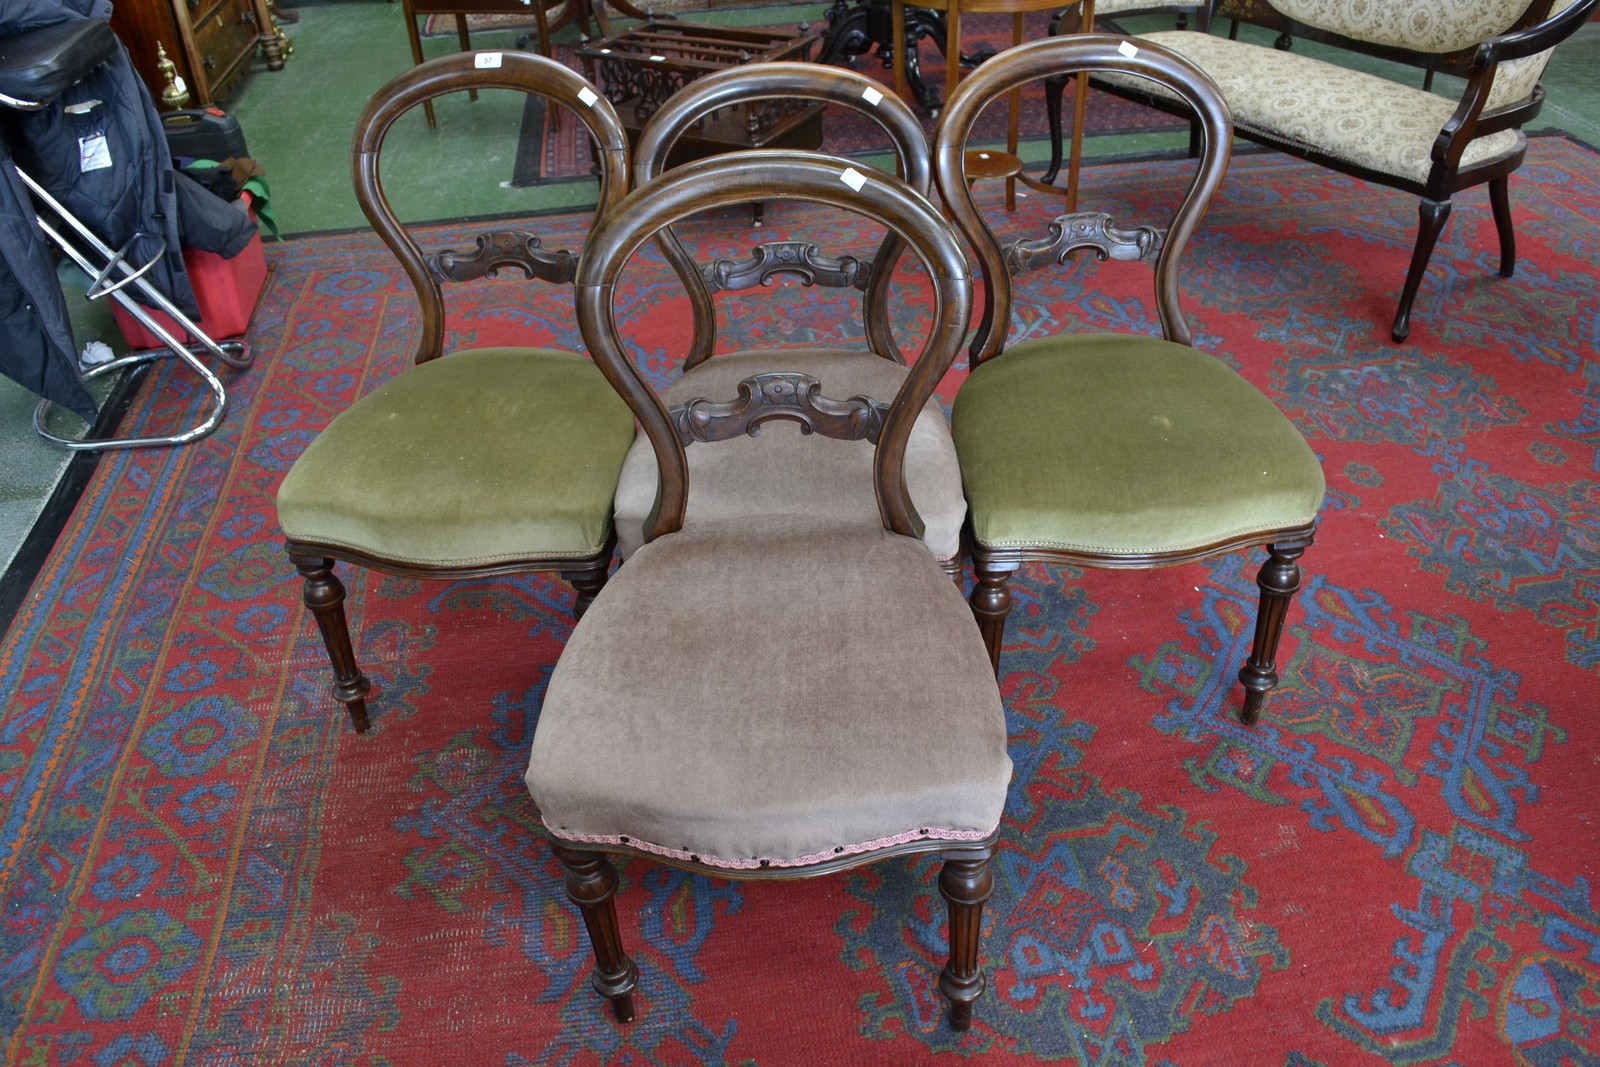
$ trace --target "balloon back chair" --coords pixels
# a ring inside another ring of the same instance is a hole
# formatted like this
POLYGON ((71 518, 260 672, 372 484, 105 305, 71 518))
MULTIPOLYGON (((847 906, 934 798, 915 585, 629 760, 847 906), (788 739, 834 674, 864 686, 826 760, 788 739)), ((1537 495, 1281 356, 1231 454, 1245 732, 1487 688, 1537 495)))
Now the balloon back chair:
POLYGON ((455 579, 533 571, 556 571, 577 587, 576 615, 604 583, 614 547, 610 505, 623 458, 633 439, 633 415, 584 355, 536 347, 479 348, 443 354, 444 308, 441 282, 476 280, 510 267, 552 284, 570 284, 577 259, 571 251, 544 249, 535 233, 503 228, 478 235, 475 250, 425 253, 398 220, 381 181, 380 154, 387 131, 408 110, 447 93, 478 89, 516 89, 572 110, 594 140, 600 185, 597 215, 602 216, 626 193, 629 155, 625 131, 612 108, 585 79, 552 60, 524 53, 461 53, 424 63, 391 81, 371 99, 356 123, 352 165, 356 194, 366 216, 409 275, 421 307, 421 334, 414 365, 340 413, 297 459, 278 491, 277 510, 290 558, 304 580, 304 599, 320 627, 334 668, 333 695, 347 706, 356 731, 366 731, 369 682, 357 664, 344 611, 345 589, 332 570, 336 559, 390 574, 433 579, 455 579))
MULTIPOLYGON (((804 372, 827 382, 836 395, 894 396, 907 376, 905 361, 893 339, 888 298, 892 274, 905 246, 890 232, 870 260, 827 255, 810 242, 774 240, 754 246, 747 261, 720 260, 701 269, 670 226, 657 241, 680 277, 693 308, 694 338, 679 375, 663 393, 669 405, 700 396, 731 396, 738 382, 760 371, 781 368, 804 372), (714 293, 753 289, 786 274, 811 286, 861 289, 867 350, 833 347, 730 351, 713 356, 718 336, 714 293)), ((931 189, 930 149, 920 123, 903 101, 883 93, 881 84, 856 72, 809 63, 771 62, 733 68, 695 80, 661 105, 639 137, 634 164, 635 187, 661 174, 678 140, 716 110, 744 104, 754 118, 773 117, 800 101, 816 101, 854 110, 877 121, 888 136, 908 185, 923 195, 931 189)), ((807 508, 872 519, 870 454, 835 441, 806 441, 778 426, 772 433, 690 453, 689 465, 700 486, 687 519, 690 524, 755 511, 782 513, 804 500, 807 508)), ((911 492, 924 521, 926 544, 954 578, 960 571, 961 530, 965 514, 958 464, 947 418, 936 400, 931 400, 912 432, 906 460, 911 492)), ((649 441, 641 432, 624 465, 614 503, 620 556, 627 560, 641 543, 644 522, 657 493, 658 477, 649 441)))
POLYGON ((793 879, 839 871, 889 856, 935 851, 945 854, 938 884, 949 909, 950 958, 940 980, 957 1028, 964 1028, 985 982, 977 954, 982 905, 993 887, 988 865, 1011 772, 1003 710, 980 636, 960 594, 922 544, 920 524, 903 465, 914 424, 961 344, 970 312, 971 274, 958 240, 937 209, 893 176, 858 172, 848 160, 797 152, 749 151, 696 161, 637 189, 595 229, 578 269, 578 315, 587 346, 643 426, 663 474, 646 539, 578 623, 550 678, 535 730, 526 780, 589 933, 596 960, 592 981, 622 1021, 633 1018, 637 969, 620 944, 614 896, 619 879, 606 854, 643 857, 725 879, 793 879), (786 197, 843 208, 896 231, 926 267, 934 294, 933 327, 918 360, 890 398, 824 396, 828 382, 790 370, 757 373, 721 398, 697 398, 668 407, 625 353, 614 315, 618 279, 628 259, 657 231, 697 211, 786 197), (874 476, 864 490, 876 506, 867 520, 827 513, 753 514, 684 521, 705 481, 685 459, 686 451, 721 448, 775 420, 798 421, 813 444, 826 434, 868 454, 874 476))
POLYGON ((1228 165, 1231 121, 1218 91, 1203 73, 1173 52, 1104 34, 1041 40, 1001 54, 966 79, 948 105, 936 136, 936 179, 956 222, 980 255, 988 310, 971 347, 972 372, 955 399, 952 421, 969 506, 968 539, 977 581, 970 599, 998 673, 1005 621, 1012 604, 1008 581, 1024 560, 1056 561, 1085 567, 1150 568, 1197 560, 1251 546, 1265 546, 1268 557, 1257 578, 1261 599, 1252 649, 1239 677, 1246 691, 1241 720, 1254 723, 1276 679, 1275 656, 1287 609, 1302 580, 1297 560, 1312 542, 1325 485, 1320 463, 1298 430, 1265 395, 1216 357, 1191 347, 1191 332, 1179 306, 1178 267, 1182 253, 1228 165), (1123 71, 1156 83, 1192 105, 1202 127, 1204 152, 1168 229, 1121 229, 1105 214, 1079 213, 1055 219, 1048 237, 1002 245, 977 208, 962 174, 962 151, 974 118, 988 100, 1034 79, 1083 71, 1123 71), (1012 302, 1011 273, 1063 263, 1074 253, 1092 249, 1102 259, 1153 260, 1162 338, 1111 334, 1058 334, 1004 347, 1012 302))

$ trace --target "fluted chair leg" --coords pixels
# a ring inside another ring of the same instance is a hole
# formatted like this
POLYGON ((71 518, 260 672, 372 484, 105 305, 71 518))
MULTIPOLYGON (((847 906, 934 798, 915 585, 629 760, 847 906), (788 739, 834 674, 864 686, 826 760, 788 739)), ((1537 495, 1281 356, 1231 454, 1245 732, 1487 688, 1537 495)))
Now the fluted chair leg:
POLYGON ((1017 567, 1013 565, 996 564, 974 552, 975 584, 969 602, 988 651, 997 679, 1000 673, 1000 660, 1006 620, 1010 612, 1013 600, 1008 581, 1017 567))
POLYGON ((1450 200, 1434 201, 1424 198, 1419 202, 1419 231, 1407 277, 1405 281, 1392 331, 1392 339, 1400 343, 1408 337, 1410 328, 1409 320, 1413 304, 1437 241, 1450 215, 1452 206, 1450 200))
POLYGON ((1240 716, 1242 724, 1250 725, 1256 723, 1269 694, 1279 681, 1276 669, 1276 653, 1290 603, 1302 584, 1302 575, 1297 561, 1309 545, 1305 540, 1268 546, 1269 557, 1258 574, 1257 583, 1261 592, 1251 656, 1239 673, 1239 679, 1245 690, 1245 697, 1240 716))
POLYGON ((579 850, 553 841, 551 848, 566 870, 565 887, 569 900, 580 909, 596 960, 590 981, 596 992, 610 1001, 612 1011, 619 1022, 631 1022, 635 1016, 633 997, 638 975, 636 965, 622 948, 615 903, 618 877, 614 867, 604 853, 579 850))
POLYGON ((578 591, 578 599, 573 604, 573 619, 581 619, 605 586, 606 577, 610 568, 610 560, 605 563, 593 563, 585 568, 562 571, 562 579, 578 591))
POLYGON ((962 1031, 969 1029, 974 1002, 984 993, 986 979, 982 970, 980 948, 983 906, 993 892, 993 877, 990 869, 991 849, 945 852, 939 879, 940 892, 948 904, 949 959, 940 976, 940 989, 951 1003, 950 1024, 953 1030, 962 1031))
POLYGON ((305 553, 290 549, 290 560, 304 580, 303 599, 317 623, 327 649, 335 677, 331 692, 347 709, 356 733, 365 733, 370 726, 365 700, 370 688, 370 682, 357 665, 344 608, 346 590, 333 571, 334 561, 317 553, 305 553))

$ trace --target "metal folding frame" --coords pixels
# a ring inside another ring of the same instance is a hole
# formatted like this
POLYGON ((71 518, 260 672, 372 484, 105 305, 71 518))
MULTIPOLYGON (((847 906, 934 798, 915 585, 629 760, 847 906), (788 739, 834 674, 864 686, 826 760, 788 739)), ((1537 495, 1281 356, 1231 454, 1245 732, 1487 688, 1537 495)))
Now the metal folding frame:
POLYGON ((144 276, 165 254, 164 249, 148 262, 135 266, 127 261, 127 249, 140 235, 136 234, 122 250, 112 250, 20 167, 13 168, 33 195, 105 262, 103 267, 94 266, 89 255, 52 224, 43 211, 36 212, 36 221, 46 236, 93 279, 86 294, 91 301, 109 296, 123 306, 133 317, 164 342, 166 347, 131 353, 82 372, 86 381, 157 359, 177 356, 199 375, 213 395, 209 413, 198 424, 179 433, 139 437, 75 438, 61 436, 46 427, 52 402, 41 399, 33 414, 35 432, 50 442, 75 451, 98 451, 184 444, 210 434, 226 412, 227 396, 222 381, 197 357, 206 352, 232 367, 245 370, 253 361, 253 354, 245 340, 216 342, 144 276), (127 291, 131 286, 197 341, 186 345, 127 291))

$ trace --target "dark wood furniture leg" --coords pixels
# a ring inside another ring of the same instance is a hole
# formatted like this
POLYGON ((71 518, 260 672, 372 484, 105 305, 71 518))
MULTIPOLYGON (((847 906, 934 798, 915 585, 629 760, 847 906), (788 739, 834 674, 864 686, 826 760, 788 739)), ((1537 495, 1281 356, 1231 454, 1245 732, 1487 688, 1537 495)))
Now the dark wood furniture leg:
POLYGON ((1276 654, 1288 607, 1302 584, 1302 575, 1297 561, 1309 545, 1309 540, 1268 545, 1269 557, 1258 574, 1257 583, 1261 593, 1251 654, 1246 664, 1239 672, 1239 679, 1246 692, 1240 716, 1241 722, 1247 725, 1255 724, 1270 692, 1277 685, 1276 654))
POLYGON ((1514 274, 1516 262, 1515 234, 1509 199, 1509 175, 1504 175, 1489 182, 1489 194, 1501 248, 1501 261, 1499 272, 1502 277, 1510 277, 1514 274))
POLYGON ((991 849, 946 851, 939 878, 940 893, 948 903, 949 959, 940 976, 940 989, 951 1003, 950 1026, 958 1032, 970 1028, 973 1004, 984 992, 986 981, 981 965, 980 946, 983 906, 993 892, 993 877, 990 868, 991 849))
POLYGON ((1451 200, 1435 201, 1424 198, 1419 201, 1419 233, 1407 277, 1402 292, 1396 318, 1392 330, 1392 339, 1402 343, 1409 335, 1409 319, 1415 297, 1423 279, 1434 248, 1451 212, 1451 200))
POLYGON ((566 870, 565 888, 569 899, 581 912, 596 960, 590 981, 596 992, 609 1000, 618 1022, 631 1022, 635 1016, 632 993, 636 986, 638 974, 636 965, 622 948, 614 897, 618 886, 618 877, 614 867, 603 853, 580 850, 552 841, 551 848, 566 870))
POLYGON ((580 619, 608 580, 611 552, 614 541, 614 535, 603 555, 576 567, 560 572, 561 578, 573 586, 577 594, 573 612, 575 620, 580 619))
POLYGON ((1012 597, 1008 581, 1017 568, 1016 564, 997 563, 974 552, 974 567, 975 583, 969 601, 998 679, 1000 672, 1000 660, 1006 620, 1012 606, 1012 597))
POLYGON ((290 559, 304 580, 303 599, 316 621, 325 643, 334 672, 333 695, 347 707, 355 732, 364 733, 370 728, 365 699, 370 689, 370 680, 358 669, 344 609, 345 588, 333 572, 334 561, 317 553, 303 553, 290 548, 290 559))

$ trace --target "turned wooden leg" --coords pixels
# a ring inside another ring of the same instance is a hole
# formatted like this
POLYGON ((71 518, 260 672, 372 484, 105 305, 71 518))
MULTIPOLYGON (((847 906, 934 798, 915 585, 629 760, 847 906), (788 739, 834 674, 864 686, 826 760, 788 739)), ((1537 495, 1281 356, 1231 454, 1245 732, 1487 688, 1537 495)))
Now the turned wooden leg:
POLYGON ((987 983, 981 967, 980 944, 983 906, 993 892, 993 878, 990 868, 991 848, 945 852, 939 879, 940 893, 948 903, 949 959, 940 976, 940 988, 951 1004, 950 1023, 953 1030, 964 1031, 970 1027, 973 1004, 983 993, 987 983))
POLYGON ((1409 334, 1409 320, 1414 300, 1425 274, 1432 252, 1450 214, 1452 205, 1449 200, 1438 202, 1423 198, 1419 204, 1419 233, 1392 330, 1392 337, 1397 342, 1403 342, 1409 334))
POLYGON ((1017 565, 997 563, 982 556, 980 551, 974 550, 974 572, 976 581, 969 602, 984 640, 997 678, 1000 673, 1000 660, 1004 637, 1005 622, 1012 606, 1012 597, 1009 587, 1009 580, 1017 565))
POLYGON ((959 588, 963 585, 963 568, 959 554, 949 559, 938 561, 941 568, 959 588))
POLYGON ((304 580, 303 599, 316 621, 325 643, 334 672, 333 696, 347 707, 355 732, 364 733, 370 728, 365 699, 370 689, 370 680, 358 669, 344 610, 345 588, 333 573, 333 560, 318 553, 301 552, 289 548, 290 560, 304 580))
POLYGON ((1515 235, 1509 199, 1509 176, 1503 176, 1489 182, 1489 194, 1501 248, 1501 263, 1499 271, 1501 276, 1509 277, 1514 274, 1516 262, 1515 235))
POLYGON ((579 850, 552 840, 551 849, 566 869, 565 887, 569 900, 580 909, 596 960, 590 981, 596 992, 610 1001, 612 1011, 619 1022, 631 1022, 635 1016, 632 992, 636 988, 638 974, 636 965, 622 948, 614 897, 619 882, 615 869, 603 853, 579 850))
POLYGON ((1239 679, 1246 692, 1240 718, 1245 725, 1255 724, 1270 692, 1278 683, 1275 659, 1289 604, 1301 587, 1302 577, 1297 561, 1311 542, 1305 540, 1268 546, 1269 557, 1256 578, 1261 594, 1251 655, 1239 674, 1239 679))

